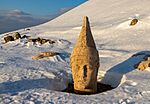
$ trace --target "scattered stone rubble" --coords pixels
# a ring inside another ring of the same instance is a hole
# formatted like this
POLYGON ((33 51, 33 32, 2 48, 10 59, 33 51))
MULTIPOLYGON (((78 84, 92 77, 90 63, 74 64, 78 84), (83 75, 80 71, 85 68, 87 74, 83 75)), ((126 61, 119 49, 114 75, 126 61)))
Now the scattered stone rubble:
POLYGON ((29 42, 38 43, 42 45, 48 42, 50 43, 48 44, 53 44, 57 42, 49 39, 39 38, 41 37, 34 38, 30 38, 30 36, 23 35, 22 38, 19 32, 15 32, 15 33, 6 34, 3 39, 4 41, 4 43, 8 43, 8 42, 17 40, 18 39, 22 39, 26 38, 28 41, 29 42))
POLYGON ((51 44, 54 44, 56 42, 49 39, 44 39, 39 37, 37 38, 30 38, 29 37, 28 42, 31 42, 36 43, 36 42, 42 45, 48 42, 51 44))

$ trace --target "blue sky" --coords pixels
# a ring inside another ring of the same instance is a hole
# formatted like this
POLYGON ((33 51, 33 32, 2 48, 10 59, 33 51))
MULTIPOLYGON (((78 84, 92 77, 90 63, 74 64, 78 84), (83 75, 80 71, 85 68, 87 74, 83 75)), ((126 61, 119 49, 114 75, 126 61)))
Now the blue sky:
POLYGON ((77 6, 85 2, 87 0, 0 0, 0 10, 18 10, 23 11, 29 13, 33 15, 44 16, 54 14, 56 14, 62 10, 63 10, 77 6))

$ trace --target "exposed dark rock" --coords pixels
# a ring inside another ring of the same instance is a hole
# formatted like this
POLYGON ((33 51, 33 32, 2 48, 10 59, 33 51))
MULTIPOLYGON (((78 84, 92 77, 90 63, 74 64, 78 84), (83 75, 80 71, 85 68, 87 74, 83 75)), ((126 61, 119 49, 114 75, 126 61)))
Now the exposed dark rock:
POLYGON ((15 40, 17 39, 21 39, 21 36, 19 32, 15 32, 15 34, 13 36, 15 40))
POLYGON ((49 40, 50 45, 51 44, 54 44, 56 42, 54 41, 49 40))
POLYGON ((14 40, 13 36, 8 36, 4 37, 5 44, 6 43, 10 41, 14 41, 14 40))
POLYGON ((41 44, 41 45, 46 43, 49 42, 51 44, 55 43, 55 41, 52 41, 48 39, 44 39, 39 37, 38 38, 34 38, 33 40, 33 38, 29 38, 28 41, 29 42, 35 42, 33 43, 37 42, 41 44))
POLYGON ((29 38, 28 41, 29 42, 33 42, 33 43, 37 42, 37 39, 33 39, 29 38))
POLYGON ((130 26, 133 26, 137 24, 138 20, 139 19, 133 19, 130 24, 130 26))
POLYGON ((23 35, 21 38, 23 39, 24 38, 28 39, 30 36, 23 35))

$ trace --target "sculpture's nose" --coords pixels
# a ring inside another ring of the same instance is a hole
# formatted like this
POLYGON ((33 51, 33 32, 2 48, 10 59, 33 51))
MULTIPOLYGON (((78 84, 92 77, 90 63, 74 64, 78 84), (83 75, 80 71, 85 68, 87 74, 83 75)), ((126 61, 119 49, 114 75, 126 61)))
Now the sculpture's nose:
POLYGON ((83 78, 86 79, 87 77, 87 73, 88 69, 87 71, 87 65, 84 65, 83 68, 83 78))

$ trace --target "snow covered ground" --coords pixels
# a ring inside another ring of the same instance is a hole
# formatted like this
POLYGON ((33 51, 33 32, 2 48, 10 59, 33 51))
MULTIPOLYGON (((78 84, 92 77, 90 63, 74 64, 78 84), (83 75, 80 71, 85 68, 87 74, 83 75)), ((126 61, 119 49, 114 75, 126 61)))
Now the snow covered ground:
MULTIPOLYGON (((89 0, 89 1, 53 20, 44 24, 30 28, 30 31, 18 30, 22 35, 26 35, 34 37, 42 37, 51 39, 57 42, 53 44, 35 45, 27 43, 25 39, 18 40, 4 44, 0 43, 0 103, 5 104, 7 103, 12 104, 21 104, 19 103, 28 104, 42 104, 40 103, 49 104, 62 104, 66 103, 73 104, 132 104, 150 104, 150 86, 149 88, 150 80, 150 72, 147 70, 143 71, 139 71, 133 67, 134 65, 141 61, 145 56, 150 54, 149 44, 150 42, 149 37, 150 39, 150 1, 148 0, 89 0), (112 86, 117 88, 106 92, 92 95, 79 95, 62 92, 59 92, 66 88, 67 84, 72 81, 69 59, 73 46, 74 46, 81 28, 82 21, 82 17, 86 15, 89 17, 91 24, 92 31, 96 44, 97 48, 99 52, 100 62, 100 66, 99 71, 98 80, 106 84, 110 84, 112 86), (44 58, 38 61, 32 60, 32 56, 45 51, 54 51, 60 53, 60 54, 51 58, 44 58), (128 26, 133 18, 136 18, 140 21, 134 26, 128 26)), ((1 39, 3 36, 1 34, 1 39)))

